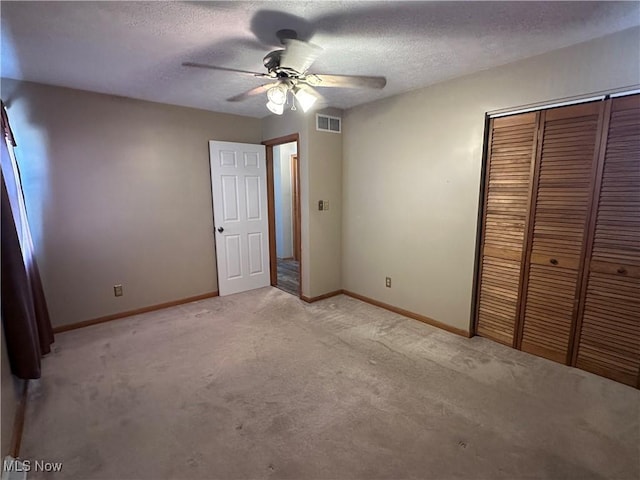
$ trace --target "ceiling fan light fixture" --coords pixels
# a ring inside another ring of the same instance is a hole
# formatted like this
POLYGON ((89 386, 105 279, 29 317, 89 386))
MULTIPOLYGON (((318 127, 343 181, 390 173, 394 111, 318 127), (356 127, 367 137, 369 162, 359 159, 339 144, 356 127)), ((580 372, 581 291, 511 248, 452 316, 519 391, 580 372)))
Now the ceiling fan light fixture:
POLYGON ((272 87, 267 90, 267 95, 269 102, 274 104, 283 106, 286 102, 288 90, 288 86, 282 83, 278 83, 272 87))
POLYGON ((271 101, 271 100, 269 101, 268 101, 266 105, 269 110, 273 113, 277 115, 282 115, 284 110, 284 104, 277 104, 271 101))
POLYGON ((276 35, 285 48, 279 48, 268 53, 263 60, 267 73, 262 73, 246 70, 192 62, 184 62, 182 66, 201 68, 241 74, 263 79, 267 83, 226 99, 230 102, 237 102, 244 101, 257 95, 262 95, 266 93, 268 110, 277 115, 282 115, 285 107, 290 105, 291 110, 295 111, 298 107, 307 113, 313 106, 317 108, 319 103, 325 103, 323 97, 314 87, 352 88, 367 89, 383 89, 387 82, 385 77, 376 76, 320 74, 309 73, 310 68, 323 49, 306 41, 298 39, 297 33, 292 30, 279 30, 276 35))
POLYGON ((317 100, 317 96, 308 90, 300 87, 296 87, 292 90, 296 99, 305 113, 314 105, 317 100))

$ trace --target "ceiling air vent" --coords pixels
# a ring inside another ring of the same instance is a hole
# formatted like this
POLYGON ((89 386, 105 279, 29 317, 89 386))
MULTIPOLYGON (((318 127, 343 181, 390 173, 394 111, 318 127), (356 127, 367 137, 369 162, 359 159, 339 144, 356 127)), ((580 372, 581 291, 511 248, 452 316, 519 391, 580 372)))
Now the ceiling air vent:
POLYGON ((321 131, 336 133, 341 133, 341 118, 322 114, 316 114, 316 130, 321 131))

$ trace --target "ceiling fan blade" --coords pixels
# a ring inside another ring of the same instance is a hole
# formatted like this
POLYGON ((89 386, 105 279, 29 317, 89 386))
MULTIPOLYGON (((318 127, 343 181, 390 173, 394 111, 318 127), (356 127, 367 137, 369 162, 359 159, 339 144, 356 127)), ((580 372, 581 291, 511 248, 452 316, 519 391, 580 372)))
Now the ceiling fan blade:
POLYGON ((310 74, 305 77, 303 81, 313 86, 320 87, 332 87, 381 89, 386 85, 386 77, 362 76, 334 75, 326 74, 310 74))
POLYGON ((281 57, 280 67, 283 68, 291 69, 301 74, 307 71, 323 50, 322 48, 316 45, 294 39, 289 39, 285 41, 286 48, 281 57))
POLYGON ((232 102, 236 102, 243 101, 251 97, 265 92, 271 87, 277 84, 271 83, 262 85, 240 94, 229 98, 228 97, 227 101, 232 102))
POLYGON ((182 66, 216 70, 238 73, 249 74, 258 77, 268 77, 269 75, 264 73, 254 72, 245 70, 223 67, 205 64, 190 62, 183 62, 182 66))

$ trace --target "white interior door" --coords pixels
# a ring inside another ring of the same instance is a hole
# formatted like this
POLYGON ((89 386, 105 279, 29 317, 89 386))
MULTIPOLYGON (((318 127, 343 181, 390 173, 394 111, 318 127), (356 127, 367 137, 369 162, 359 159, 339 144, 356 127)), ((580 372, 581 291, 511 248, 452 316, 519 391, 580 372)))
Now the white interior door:
POLYGON ((219 296, 227 295, 270 285, 269 241, 268 232, 265 147, 261 145, 214 141, 209 141, 211 169, 219 296))

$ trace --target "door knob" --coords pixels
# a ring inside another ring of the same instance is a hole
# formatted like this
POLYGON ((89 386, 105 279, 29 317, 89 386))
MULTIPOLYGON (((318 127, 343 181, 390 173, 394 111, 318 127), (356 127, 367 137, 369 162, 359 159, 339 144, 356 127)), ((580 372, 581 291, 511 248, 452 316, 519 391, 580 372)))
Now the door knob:
POLYGON ((224 231, 224 228, 222 227, 218 227, 217 230, 220 234, 221 233, 224 231))
POLYGON ((552 265, 556 265, 558 264, 558 260, 554 258, 552 258, 551 260, 550 258, 550 262, 552 265))

